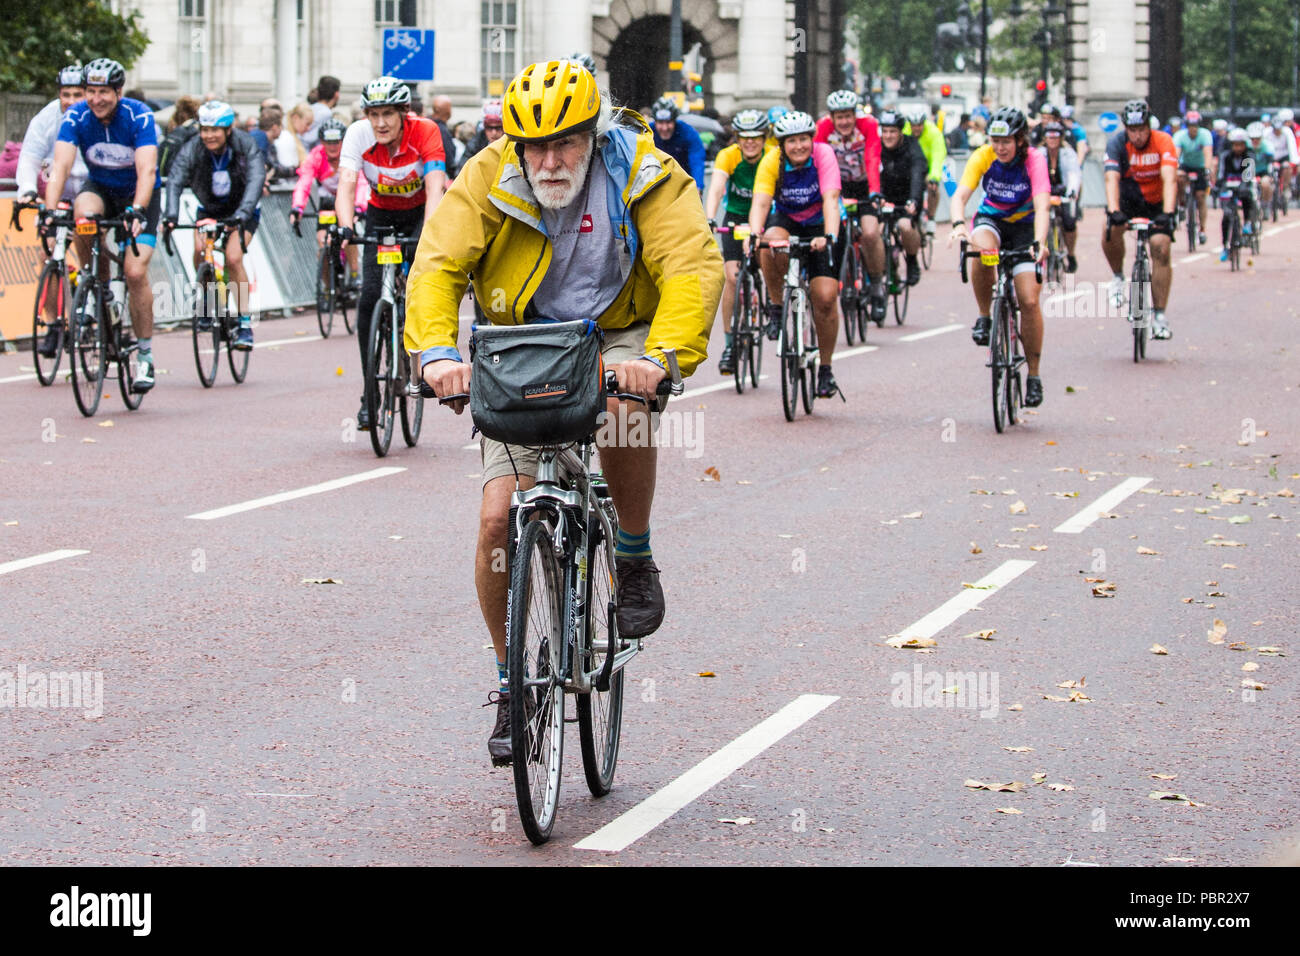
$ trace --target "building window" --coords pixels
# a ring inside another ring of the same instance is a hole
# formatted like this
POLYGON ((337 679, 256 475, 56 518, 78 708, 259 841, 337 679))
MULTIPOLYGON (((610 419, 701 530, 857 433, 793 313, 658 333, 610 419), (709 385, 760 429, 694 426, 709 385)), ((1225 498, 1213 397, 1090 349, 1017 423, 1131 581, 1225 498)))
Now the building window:
POLYGON ((517 2, 496 2, 481 2, 481 93, 484 97, 497 98, 503 96, 505 88, 517 71, 518 6, 517 2))
POLYGON ((374 0, 376 33, 375 47, 376 53, 375 72, 380 73, 383 68, 383 30, 389 27, 416 27, 416 0, 374 0))
POLYGON ((205 0, 178 0, 178 92, 182 95, 192 95, 201 96, 205 93, 209 77, 207 67, 209 56, 208 6, 205 0))

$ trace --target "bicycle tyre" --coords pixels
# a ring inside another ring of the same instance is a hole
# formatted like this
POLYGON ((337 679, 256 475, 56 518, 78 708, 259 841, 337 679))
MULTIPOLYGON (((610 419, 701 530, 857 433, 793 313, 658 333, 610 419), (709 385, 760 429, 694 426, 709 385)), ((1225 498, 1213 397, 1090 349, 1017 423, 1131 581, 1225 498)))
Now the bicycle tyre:
POLYGON ((748 359, 748 351, 745 346, 745 334, 743 330, 747 324, 745 314, 746 292, 746 272, 742 267, 737 274, 732 300, 729 328, 733 363, 732 376, 734 380, 733 384, 737 394, 743 394, 745 389, 746 363, 748 359))
POLYGON ((406 447, 416 447, 421 431, 424 409, 424 397, 420 394, 413 396, 407 394, 405 384, 410 381, 410 360, 404 351, 400 363, 401 381, 398 387, 400 397, 399 404, 402 434, 406 447))
POLYGON ((107 328, 104 321, 102 291, 98 280, 86 279, 79 284, 74 305, 71 343, 70 364, 75 398, 78 408, 85 417, 91 417, 95 414, 101 399, 107 371, 107 328))
POLYGON ((1005 427, 1005 401, 1003 393, 1003 382, 1006 369, 1005 353, 1007 346, 1004 322, 1004 303, 1000 294, 993 299, 991 314, 989 365, 991 369, 992 385, 993 415, 996 432, 1001 434, 1005 427))
POLYGON ((541 845, 549 839, 556 815, 561 781, 565 699, 562 676, 557 673, 559 654, 558 642, 562 640, 560 598, 562 588, 546 522, 529 521, 517 543, 512 564, 507 638, 510 699, 509 710, 512 747, 512 768, 520 820, 531 843, 541 845))
POLYGON ((210 263, 203 262, 196 273, 195 288, 198 299, 195 303, 194 315, 191 321, 192 339, 195 362, 200 381, 205 388, 211 388, 215 382, 220 360, 220 348, 222 328, 220 316, 222 309, 218 300, 221 294, 216 282, 215 271, 210 263), (200 318, 208 321, 211 325, 207 331, 200 330, 200 318), (211 347, 210 360, 205 361, 204 350, 211 347))
POLYGON ((1008 357, 1007 376, 1005 386, 1006 409, 1008 425, 1016 425, 1021 420, 1020 412, 1023 401, 1021 370, 1023 362, 1018 329, 1019 325, 1019 311, 1008 308, 1007 332, 1008 336, 1006 351, 1008 357))
POLYGON ((1230 259, 1231 271, 1240 271, 1240 254, 1242 229, 1239 215, 1234 213, 1232 220, 1231 233, 1231 244, 1230 259))
POLYGON ((1189 187, 1185 198, 1187 233, 1189 251, 1195 252, 1197 236, 1197 208, 1195 198, 1195 191, 1189 187))
POLYGON ((900 278, 900 259, 902 255, 901 246, 895 244, 893 248, 890 266, 891 280, 890 290, 894 317, 897 325, 904 325, 910 293, 910 288, 907 284, 905 278, 900 278), (900 307, 900 297, 903 301, 900 307))
POLYGON ((760 285, 762 281, 751 274, 747 280, 749 289, 748 294, 749 312, 747 324, 748 330, 748 364, 751 387, 757 388, 760 382, 764 343, 763 320, 765 313, 765 286, 760 285))
POLYGON ((333 264, 331 253, 335 250, 330 242, 326 242, 320 249, 316 274, 316 288, 318 328, 323 339, 328 339, 332 330, 336 294, 335 281, 337 271, 333 264))
POLYGON ((900 291, 896 293, 892 296, 892 307, 897 325, 903 325, 905 320, 910 299, 910 286, 905 282, 900 284, 900 291))
POLYGON ((72 305, 71 286, 64 268, 53 260, 46 262, 39 277, 34 308, 32 349, 35 369, 41 386, 50 386, 55 380, 68 339, 69 316, 72 305), (50 328, 44 320, 43 305, 51 290, 51 282, 57 283, 57 291, 55 295, 55 322, 63 322, 62 328, 56 336, 55 355, 51 358, 45 358, 39 351, 43 338, 50 328))
POLYGON ((934 235, 923 230, 921 249, 921 260, 924 269, 929 270, 932 265, 934 253, 934 235))
POLYGON ((1149 341, 1151 320, 1147 306, 1147 278, 1143 260, 1135 260, 1132 283, 1136 291, 1131 313, 1137 318, 1133 323, 1134 349, 1134 362, 1137 363, 1145 359, 1147 342, 1149 341))
POLYGON ((801 352, 801 368, 800 391, 805 414, 811 414, 816 398, 816 385, 818 376, 819 356, 816 331, 816 325, 809 295, 803 293, 804 331, 801 352))
POLYGON ((139 348, 135 341, 127 348, 123 349, 124 331, 120 328, 115 328, 110 331, 113 336, 113 352, 117 369, 117 375, 124 404, 129 411, 138 409, 146 394, 133 392, 134 381, 138 378, 138 364, 139 348))
POLYGON ((372 447, 377 457, 384 457, 388 453, 394 428, 394 413, 391 376, 393 359, 389 326, 392 320, 391 305, 382 299, 375 304, 372 314, 365 379, 365 399, 370 421, 369 433, 372 447))
MULTIPOLYGON (((624 673, 620 667, 610 675, 608 689, 603 692, 594 688, 589 693, 577 695, 576 704, 584 772, 590 793, 598 797, 607 794, 612 787, 619 747, 624 696, 624 673)), ((588 612, 589 658, 582 666, 588 671, 599 670, 609 649, 611 624, 616 648, 618 643, 615 607, 616 590, 610 546, 599 516, 593 516, 589 522, 587 567, 588 571, 585 606, 588 612)))
POLYGON ((799 383, 802 377, 802 365, 800 360, 797 321, 794 309, 793 292, 787 291, 784 298, 781 333, 778 345, 782 372, 782 383, 781 392, 783 411, 787 422, 793 422, 798 401, 799 383))
POLYGON ((239 330, 240 317, 234 289, 227 285, 225 289, 226 304, 223 309, 224 337, 226 348, 226 356, 231 373, 237 385, 245 381, 252 350, 237 350, 232 347, 239 330))
POLYGON ((857 292, 857 272, 855 266, 855 257, 852 249, 845 249, 839 280, 839 300, 840 310, 844 318, 844 331, 846 344, 851 348, 855 343, 856 322, 852 321, 855 314, 857 292))

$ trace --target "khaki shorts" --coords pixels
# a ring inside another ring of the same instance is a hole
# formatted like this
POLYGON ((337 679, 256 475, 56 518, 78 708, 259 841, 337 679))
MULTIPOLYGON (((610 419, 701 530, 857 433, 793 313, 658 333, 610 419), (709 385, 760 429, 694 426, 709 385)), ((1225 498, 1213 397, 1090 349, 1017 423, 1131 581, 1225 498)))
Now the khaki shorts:
MULTIPOLYGON (((484 437, 480 439, 483 485, 499 477, 516 475, 536 477, 540 455, 539 449, 524 446, 510 445, 484 437)), ((623 329, 603 330, 604 340, 602 351, 606 367, 640 358, 644 355, 649 326, 649 322, 637 322, 623 329)))

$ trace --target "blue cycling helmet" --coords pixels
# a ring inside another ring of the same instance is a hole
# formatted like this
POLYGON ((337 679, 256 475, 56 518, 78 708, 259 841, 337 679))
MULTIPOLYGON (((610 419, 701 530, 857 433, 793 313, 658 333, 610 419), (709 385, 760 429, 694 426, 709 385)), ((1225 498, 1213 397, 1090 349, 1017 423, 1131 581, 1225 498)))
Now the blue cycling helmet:
POLYGON ((770 107, 767 113, 767 117, 769 125, 773 125, 784 115, 790 110, 787 107, 779 105, 770 107))
POLYGON ((232 107, 222 101, 211 101, 200 106, 197 116, 199 127, 232 128, 235 120, 235 112, 232 107))

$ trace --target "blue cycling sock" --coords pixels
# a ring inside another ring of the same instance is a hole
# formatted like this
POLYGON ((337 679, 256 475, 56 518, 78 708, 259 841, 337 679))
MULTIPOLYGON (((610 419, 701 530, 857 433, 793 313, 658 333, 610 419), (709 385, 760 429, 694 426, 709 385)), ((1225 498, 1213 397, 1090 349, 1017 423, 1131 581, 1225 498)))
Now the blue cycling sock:
POLYGON ((632 535, 619 528, 616 534, 616 540, 615 553, 616 557, 631 558, 652 558, 650 543, 650 532, 648 528, 644 534, 632 535))
POLYGON ((497 669, 498 679, 500 687, 504 689, 508 686, 508 682, 507 667, 506 663, 498 660, 496 663, 497 669))
POLYGON ((147 354, 151 353, 151 349, 152 341, 151 337, 143 337, 138 339, 139 352, 142 354, 147 354))

